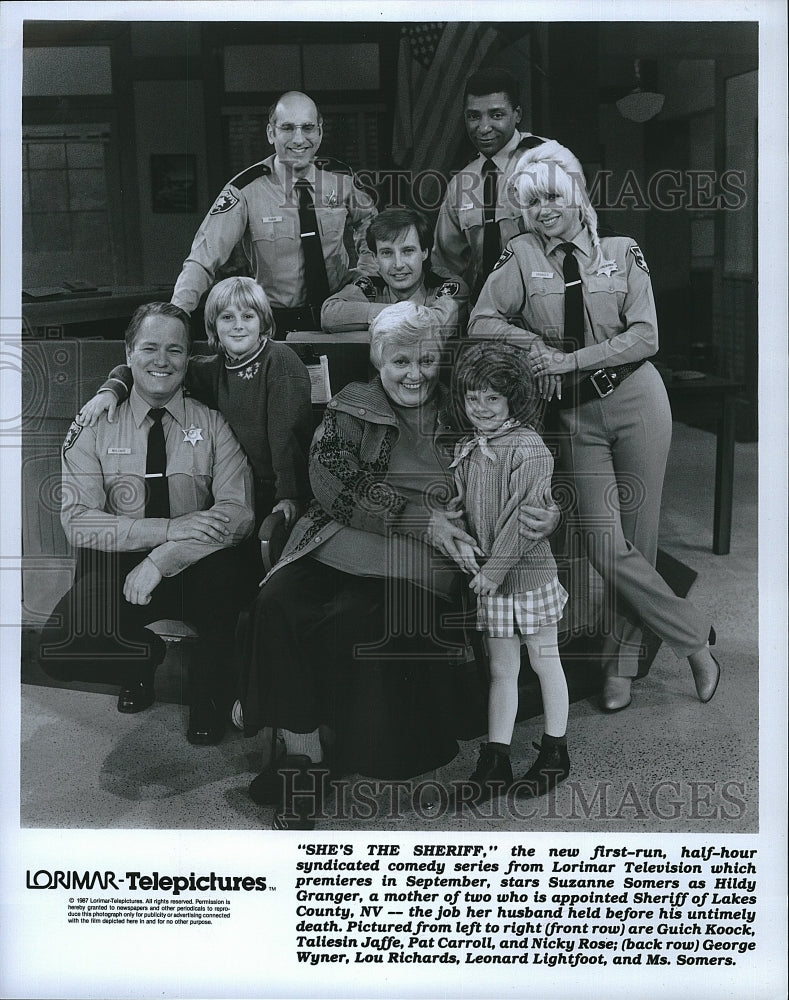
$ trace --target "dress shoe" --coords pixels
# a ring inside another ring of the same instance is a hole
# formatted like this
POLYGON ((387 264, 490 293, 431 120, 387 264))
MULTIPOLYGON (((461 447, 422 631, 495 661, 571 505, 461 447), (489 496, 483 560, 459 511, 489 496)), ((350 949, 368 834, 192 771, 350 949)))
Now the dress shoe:
POLYGON ((720 664, 707 646, 688 657, 689 662, 693 676, 698 697, 703 704, 710 701, 716 692, 720 679, 721 671, 720 664))
POLYGON ((123 686, 119 693, 117 704, 118 712, 126 714, 134 714, 145 710, 154 703, 155 695, 153 683, 148 681, 136 681, 123 686))
POLYGON ((570 762, 566 744, 559 744, 554 741, 547 742, 543 736, 542 744, 538 747, 539 751, 537 759, 530 769, 526 773, 515 785, 515 793, 517 798, 532 798, 544 795, 569 776, 570 770, 570 762))
POLYGON ((464 784, 462 801, 469 804, 476 805, 486 802, 505 793, 513 782, 513 774, 509 755, 490 747, 487 743, 480 744, 478 761, 474 771, 464 784))
POLYGON ((631 678, 609 675, 604 678, 600 702, 601 708, 606 712, 611 713, 623 710, 631 704, 631 678))
POLYGON ((225 715, 219 708, 213 699, 202 699, 191 706, 187 734, 187 739, 190 744, 200 746, 216 745, 221 741, 225 727, 225 715))
POLYGON ((248 789, 250 796, 255 803, 262 806, 276 806, 281 804, 283 783, 278 767, 285 758, 280 756, 274 761, 267 764, 263 769, 251 782, 248 789))
MULTIPOLYGON (((286 767, 293 767, 293 761, 301 761, 301 755, 287 755, 281 752, 274 760, 269 762, 257 776, 251 782, 248 789, 250 796, 255 803, 262 806, 280 806, 283 800, 283 794, 284 780, 280 770, 286 767)), ((324 759, 321 763, 312 766, 325 770, 328 776, 334 776, 333 761, 329 751, 324 748, 324 759)), ((282 741, 278 739, 278 745, 283 746, 282 741)))
POLYGON ((278 761, 277 765, 281 791, 281 805, 275 812, 272 825, 274 830, 309 831, 314 830, 316 818, 321 814, 323 804, 324 784, 329 774, 329 769, 322 763, 314 763, 305 755, 286 755, 278 761))

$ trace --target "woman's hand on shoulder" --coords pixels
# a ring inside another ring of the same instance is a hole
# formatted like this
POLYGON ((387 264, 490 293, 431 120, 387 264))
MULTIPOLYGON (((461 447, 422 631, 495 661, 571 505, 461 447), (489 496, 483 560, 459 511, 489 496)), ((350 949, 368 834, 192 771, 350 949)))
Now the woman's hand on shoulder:
POLYGON ((111 391, 102 391, 93 396, 79 411, 76 418, 77 422, 83 426, 94 426, 103 412, 107 411, 107 419, 109 423, 113 422, 117 405, 117 399, 111 391))

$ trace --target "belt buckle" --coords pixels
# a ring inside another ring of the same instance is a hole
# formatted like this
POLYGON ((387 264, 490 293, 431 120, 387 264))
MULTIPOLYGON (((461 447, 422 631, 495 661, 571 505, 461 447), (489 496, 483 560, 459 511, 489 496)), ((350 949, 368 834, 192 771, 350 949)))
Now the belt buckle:
POLYGON ((612 393, 616 387, 606 369, 602 368, 593 373, 590 377, 590 380, 600 398, 604 398, 612 393), (598 383, 597 378, 605 379, 605 382, 602 388, 598 383))

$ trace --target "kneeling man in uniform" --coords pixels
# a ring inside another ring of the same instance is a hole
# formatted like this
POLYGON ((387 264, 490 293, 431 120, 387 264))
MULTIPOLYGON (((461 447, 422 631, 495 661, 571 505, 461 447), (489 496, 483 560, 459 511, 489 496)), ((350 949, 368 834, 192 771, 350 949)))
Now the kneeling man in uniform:
POLYGON ((254 594, 255 582, 237 545, 251 533, 254 521, 251 472, 245 454, 221 414, 184 395, 183 384, 190 347, 188 314, 173 304, 156 302, 139 307, 126 330, 126 355, 135 383, 128 400, 119 406, 112 424, 103 413, 95 427, 72 424, 63 446, 61 520, 68 540, 76 551, 75 583, 57 606, 45 630, 40 653, 41 667, 54 678, 120 684, 118 711, 136 714, 154 702, 154 672, 165 656, 165 643, 145 626, 160 619, 181 619, 195 625, 199 633, 191 660, 189 742, 200 746, 219 743, 234 694, 233 639, 238 612, 254 594))
POLYGON ((430 268, 429 257, 432 246, 432 231, 428 221, 422 213, 410 208, 391 208, 382 212, 371 222, 367 232, 367 244, 374 253, 379 273, 374 276, 363 275, 324 301, 321 313, 321 325, 324 331, 334 333, 367 330, 371 322, 386 306, 402 301, 410 301, 433 309, 446 338, 465 334, 468 317, 468 287, 461 278, 437 277, 430 268))

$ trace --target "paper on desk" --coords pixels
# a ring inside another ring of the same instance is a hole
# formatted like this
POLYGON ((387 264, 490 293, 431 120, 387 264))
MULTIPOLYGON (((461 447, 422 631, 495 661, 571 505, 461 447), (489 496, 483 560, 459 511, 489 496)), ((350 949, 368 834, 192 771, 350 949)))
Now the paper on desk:
POLYGON ((312 403, 328 403, 332 395, 329 376, 328 359, 326 355, 321 355, 317 364, 311 364, 307 365, 310 376, 311 384, 311 399, 312 403))

